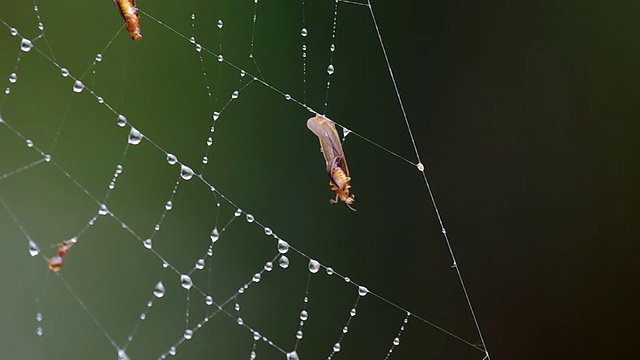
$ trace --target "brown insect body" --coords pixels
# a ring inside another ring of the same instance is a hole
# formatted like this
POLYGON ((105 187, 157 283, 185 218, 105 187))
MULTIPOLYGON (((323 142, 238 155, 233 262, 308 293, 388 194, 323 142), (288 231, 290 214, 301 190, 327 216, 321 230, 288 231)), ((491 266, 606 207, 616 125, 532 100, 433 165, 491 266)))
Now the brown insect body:
POLYGON ((345 203, 351 210, 356 211, 351 206, 355 199, 354 195, 349 193, 351 178, 344 153, 339 136, 332 121, 320 115, 315 116, 307 121, 307 126, 319 139, 326 166, 326 170, 330 180, 329 184, 332 190, 336 192, 336 198, 329 201, 336 204, 339 200, 345 203))
POLYGON ((125 22, 127 29, 133 40, 140 40, 142 37, 140 27, 139 15, 137 14, 136 0, 112 0, 120 12, 125 22))
POLYGON ((47 259, 46 258, 49 269, 54 272, 59 272, 64 262, 64 259, 67 254, 69 250, 76 242, 75 236, 74 238, 64 241, 61 243, 57 244, 58 248, 57 255, 51 258, 47 259))

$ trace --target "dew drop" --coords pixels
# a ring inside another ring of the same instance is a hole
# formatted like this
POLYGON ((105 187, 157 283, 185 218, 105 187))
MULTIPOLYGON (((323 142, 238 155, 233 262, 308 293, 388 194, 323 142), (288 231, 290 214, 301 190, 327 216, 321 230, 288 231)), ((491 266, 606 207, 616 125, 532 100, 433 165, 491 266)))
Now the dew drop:
POLYGON ((291 100, 292 97, 290 96, 292 95, 286 94, 284 96, 287 101, 291 100))
POLYGON ((279 265, 281 268, 286 269, 289 265, 289 260, 286 256, 282 255, 279 260, 279 265))
POLYGON ((250 223, 254 222, 254 220, 255 220, 253 215, 249 214, 247 214, 246 217, 246 221, 250 223))
POLYGON ((169 352, 168 350, 169 355, 175 356, 176 354, 176 349, 173 345, 171 348, 170 346, 169 352))
POLYGON ((258 283, 256 282, 260 282, 261 278, 261 274, 259 273, 257 273, 253 275, 252 281, 258 283))
POLYGON ((333 65, 329 65, 327 69, 327 73, 330 75, 332 75, 333 74, 335 70, 333 65))
POLYGON ((192 287, 193 283, 192 280, 189 275, 183 274, 180 277, 180 282, 182 287, 188 290, 192 287))
POLYGON ((195 20, 196 16, 193 12, 191 15, 191 19, 194 20, 195 20))
POLYGON ((160 224, 156 224, 154 227, 155 232, 156 231, 159 231, 160 229, 160 224))
POLYGON ((308 30, 306 28, 302 28, 300 33, 302 37, 306 37, 308 34, 308 30))
POLYGON ((287 353, 287 360, 299 360, 299 357, 296 351, 294 349, 294 351, 287 353))
POLYGON ((217 241, 218 241, 220 235, 218 230, 217 227, 214 227, 210 236, 212 242, 215 243, 217 241))
POLYGON ((17 29, 15 28, 10 28, 10 33, 12 36, 16 36, 18 33, 17 29))
POLYGON ((185 180, 189 180, 193 177, 194 173, 192 169, 189 167, 185 165, 182 165, 181 168, 180 174, 181 178, 185 180))
POLYGON ((38 312, 36 314, 36 321, 38 322, 42 322, 43 318, 42 313, 38 312))
POLYGON ((420 161, 416 166, 417 168, 420 172, 424 172, 425 167, 424 166, 420 161))
POLYGON ((190 37, 189 41, 193 44, 195 44, 195 37, 191 36, 193 37, 190 37))
POLYGON ((289 244, 285 241, 281 239, 278 242, 277 246, 279 253, 284 254, 288 252, 289 250, 289 244))
POLYGON ((335 352, 339 352, 341 350, 341 346, 340 343, 336 343, 335 345, 334 343, 333 350, 335 352))
POLYGON ((212 305, 214 301, 213 302, 213 297, 208 295, 208 296, 205 297, 205 303, 206 305, 210 306, 212 305))
POLYGON ((101 62, 103 58, 102 54, 98 53, 95 58, 96 63, 97 62, 101 62))
POLYGON ((45 154, 44 157, 45 162, 50 162, 51 160, 51 155, 49 154, 45 154))
POLYGON ((224 60, 223 54, 222 56, 221 54, 217 56, 217 59, 219 62, 223 62, 224 60))
POLYGON ((168 155, 167 153, 166 160, 168 164, 173 165, 177 163, 177 157, 174 155, 169 153, 168 155))
POLYGON ((300 317, 300 320, 305 321, 308 319, 308 312, 306 310, 302 310, 299 317, 300 317))
POLYGON ((128 143, 132 145, 139 145, 143 137, 142 133, 141 133, 136 129, 132 127, 131 128, 128 139, 128 143))
POLYGON ((42 327, 38 326, 36 329, 36 332, 37 336, 41 336, 43 335, 43 331, 42 327))
POLYGON ((117 125, 120 127, 122 127, 126 126, 127 122, 127 118, 123 115, 118 115, 117 121, 117 125))
POLYGON ((143 241, 143 246, 147 249, 151 249, 152 247, 152 239, 149 238, 143 241))
POLYGON ((236 311, 240 311, 240 307, 241 308, 239 303, 236 303, 234 306, 234 310, 236 311))
POLYGON ((9 82, 12 83, 16 83, 17 81, 17 74, 15 73, 11 73, 9 78, 9 82))
POLYGON ((358 291, 358 295, 360 296, 364 296, 368 294, 369 292, 369 291, 366 287, 362 286, 359 286, 358 291))
POLYGON ((39 255, 40 251, 40 250, 37 244, 31 240, 29 240, 29 254, 33 257, 39 255))
POLYGON ((261 338, 261 336, 259 332, 255 331, 253 333, 253 339, 257 341, 261 338))
POLYGON ((354 308, 353 307, 350 311, 350 316, 352 317, 356 316, 356 309, 354 308))
POLYGON ((330 49, 331 52, 334 52, 336 48, 335 45, 336 44, 331 44, 330 49))
POLYGON ((264 233, 268 236, 274 235, 273 234, 273 232, 269 227, 265 227, 264 229, 264 233))
POLYGON ((342 330, 342 331, 344 334, 348 333, 348 326, 344 326, 342 330))
POLYGON ((99 208, 98 213, 99 215, 104 216, 110 213, 106 205, 105 204, 101 204, 99 208))
POLYGON ((244 77, 246 74, 245 70, 241 70, 240 75, 242 77, 244 77))
POLYGON ((343 136, 343 142, 347 135, 348 136, 351 132, 352 131, 344 127, 342 128, 343 136))
POLYGON ((104 103, 104 99, 101 97, 97 97, 97 100, 99 104, 103 104, 104 103))
POLYGON ((273 263, 271 262, 267 262, 264 266, 264 270, 269 272, 272 271, 273 267, 273 263))
POLYGON ((237 324, 241 326, 244 324, 243 319, 239 317, 237 320, 237 324))
POLYGON ((400 343, 400 339, 397 337, 393 339, 393 345, 398 346, 400 343))
POLYGON ((320 263, 318 261, 311 259, 308 266, 309 267, 309 271, 312 273, 316 273, 319 271, 320 267, 320 263))
POLYGON ((153 295, 158 298, 162 298, 165 294, 165 288, 161 280, 156 285, 153 292, 153 295))
POLYGON ((169 211, 172 209, 173 205, 172 201, 170 200, 166 202, 165 207, 166 210, 169 211))
POLYGON ((193 336, 193 330, 189 329, 186 329, 183 335, 183 338, 186 340, 190 340, 193 336))
POLYGON ((345 277, 344 280, 345 282, 350 283, 351 281, 349 277, 345 277))
POLYGON ((221 114, 217 111, 213 112, 213 113, 212 117, 214 121, 217 121, 220 115, 221 114))
POLYGON ((222 29, 224 25, 222 20, 218 20, 217 25, 218 28, 221 29, 222 29))
POLYGON ((326 269, 326 273, 329 275, 333 275, 334 271, 332 268, 333 267, 327 267, 326 269))
POLYGON ((207 140, 206 144, 208 145, 206 146, 211 146, 213 142, 212 136, 211 138, 210 136, 207 140))
POLYGON ((205 264, 205 260, 204 259, 200 259, 196 261, 195 267, 196 269, 201 270, 204 268, 205 264))
POLYGON ((231 99, 237 99, 239 97, 239 93, 237 90, 233 92, 231 97, 233 98, 231 99))
POLYGON ((27 147, 31 148, 32 147, 34 146, 33 141, 29 139, 27 139, 26 142, 27 147))
POLYGON ((68 69, 64 68, 61 68, 61 75, 64 77, 68 77, 70 73, 69 73, 68 69))
POLYGON ((141 321, 142 320, 145 320, 146 318, 146 313, 141 313, 139 317, 141 321))
POLYGON ((210 257, 213 256, 214 253, 212 247, 209 247, 207 251, 207 255, 210 257))
POLYGON ((236 217, 239 217, 242 213, 242 211, 239 207, 234 213, 235 218, 236 217))
POLYGON ((300 340, 301 339, 303 338, 303 332, 300 330, 298 330, 296 334, 296 338, 300 340))
POLYGON ((41 22, 39 22, 38 25, 38 29, 41 31, 45 30, 44 29, 44 24, 41 22))
POLYGON ((8 86, 6 89, 5 87, 5 94, 8 94, 6 95, 10 94, 11 90, 8 86))
POLYGON ((195 46, 195 50, 198 52, 201 52, 202 51, 202 47, 198 42, 195 46))
POLYGON ((73 90, 75 93, 79 93, 83 91, 85 86, 84 85, 80 80, 76 80, 73 86, 73 90))
POLYGON ((21 41, 21 47, 20 45, 21 50, 25 52, 29 52, 32 48, 32 46, 33 46, 31 41, 25 38, 24 37, 21 41))

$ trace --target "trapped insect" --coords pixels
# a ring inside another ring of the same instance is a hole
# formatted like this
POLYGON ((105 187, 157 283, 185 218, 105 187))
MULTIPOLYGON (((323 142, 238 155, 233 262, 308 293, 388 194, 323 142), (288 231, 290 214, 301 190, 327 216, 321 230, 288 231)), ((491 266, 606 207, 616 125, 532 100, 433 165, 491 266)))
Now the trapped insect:
POLYGON ((336 192, 336 199, 330 199, 331 203, 344 202, 351 210, 356 211, 351 205, 355 200, 355 195, 349 193, 351 178, 344 153, 339 136, 332 121, 320 115, 317 115, 307 120, 307 126, 319 139, 326 166, 326 170, 330 180, 329 184, 332 190, 336 192))
POLYGON ((75 237, 68 240, 66 240, 61 243, 57 244, 58 248, 57 255, 47 259, 47 263, 50 270, 54 272, 59 272, 64 262, 64 259, 67 254, 69 250, 77 241, 75 237))
POLYGON ((137 12, 136 0, 112 0, 120 12, 125 22, 127 29, 133 40, 140 40, 142 37, 140 27, 139 16, 137 12))

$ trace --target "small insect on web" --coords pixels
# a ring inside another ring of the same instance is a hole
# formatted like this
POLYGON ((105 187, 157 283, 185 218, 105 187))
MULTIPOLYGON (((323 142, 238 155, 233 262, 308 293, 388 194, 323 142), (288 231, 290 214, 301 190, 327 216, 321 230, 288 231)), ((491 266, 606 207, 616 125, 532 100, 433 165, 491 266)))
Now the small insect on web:
POLYGON ((136 4, 136 0, 112 0, 118 9, 125 22, 126 27, 133 40, 138 40, 142 39, 142 36, 140 26, 140 18, 137 12, 136 4))

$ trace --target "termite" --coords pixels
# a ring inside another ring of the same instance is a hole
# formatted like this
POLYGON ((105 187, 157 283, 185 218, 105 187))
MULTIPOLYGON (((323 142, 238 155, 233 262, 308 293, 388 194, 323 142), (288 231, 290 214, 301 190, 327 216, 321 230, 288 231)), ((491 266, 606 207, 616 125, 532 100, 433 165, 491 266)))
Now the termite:
POLYGON ((351 178, 344 153, 339 136, 332 121, 320 115, 316 115, 307 121, 307 126, 319 139, 326 166, 326 170, 330 180, 329 184, 331 189, 337 193, 335 199, 330 199, 330 203, 344 202, 351 210, 356 211, 351 205, 355 200, 355 195, 349 193, 351 178))
POLYGON ((139 15, 137 14, 136 0, 112 0, 120 12, 125 22, 127 30, 131 36, 132 40, 140 40, 142 37, 140 27, 139 15))

